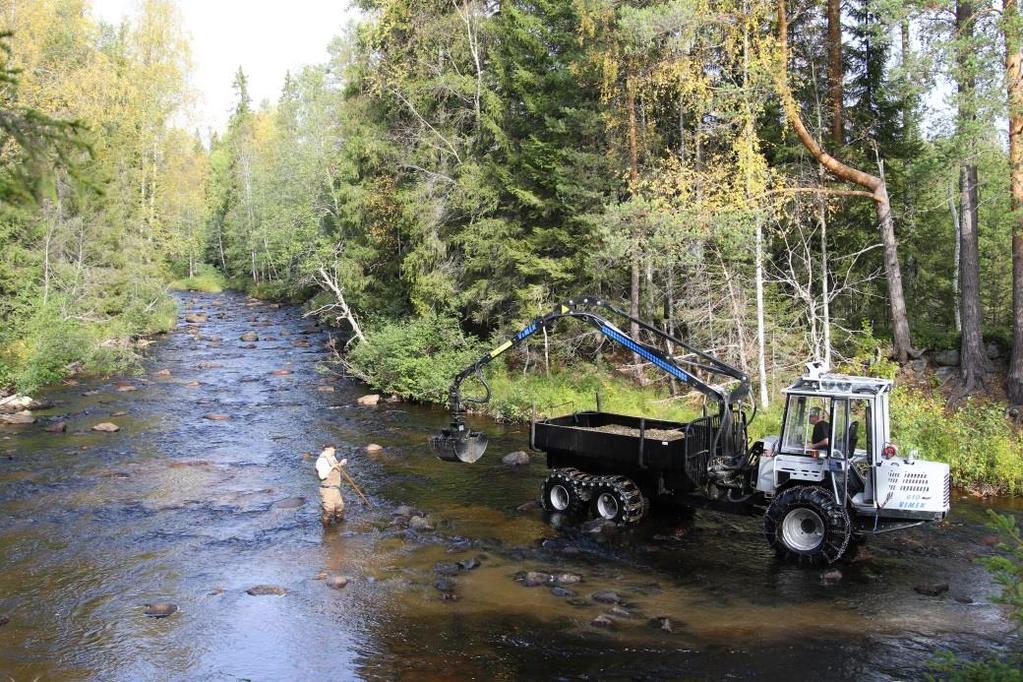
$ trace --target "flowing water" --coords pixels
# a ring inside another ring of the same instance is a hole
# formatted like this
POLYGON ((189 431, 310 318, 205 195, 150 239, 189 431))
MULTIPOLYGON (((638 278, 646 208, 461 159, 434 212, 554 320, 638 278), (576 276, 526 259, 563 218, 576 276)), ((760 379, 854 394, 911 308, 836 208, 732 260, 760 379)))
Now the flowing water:
POLYGON ((822 571, 778 563, 767 548, 758 520, 700 511, 687 519, 661 513, 636 529, 609 536, 546 520, 540 510, 519 507, 535 498, 545 471, 542 455, 521 468, 503 465, 501 455, 526 447, 526 428, 474 421, 491 435, 490 452, 476 465, 443 464, 428 453, 427 438, 447 420, 442 410, 396 403, 361 408, 354 403, 365 388, 322 372, 327 335, 293 310, 226 294, 183 297, 182 312, 208 312, 206 323, 180 325, 150 349, 146 375, 60 387, 44 397, 56 402, 34 426, 0 427, 0 669, 0 679, 29 680, 571 679, 915 679, 941 649, 974 658, 1016 643, 1004 613, 989 600, 998 590, 974 558, 990 553, 982 504, 956 498, 950 522, 871 540, 867 560, 842 564, 840 581, 823 581, 822 571), (328 442, 349 458, 349 469, 374 504, 369 509, 346 487, 347 520, 333 530, 320 527, 314 458, 328 442), (579 574, 583 581, 557 589, 524 586, 519 571, 579 574), (144 604, 172 602, 179 610, 165 618, 146 617, 144 604), (950 590, 937 598, 918 594, 913 587, 948 582, 950 590), (409 507, 426 517, 429 528, 409 529, 409 507), (615 591, 620 604, 599 603, 593 593, 615 591), (256 585, 271 585, 284 594, 249 595, 256 585), (119 425, 116 434, 91 431, 100 421, 119 425), (65 420, 67 433, 47 433, 44 426, 65 420), (349 577, 344 588, 331 588, 329 577, 349 577), (238 339, 248 330, 261 337, 251 345, 238 339), (470 571, 452 564, 472 559, 481 564, 470 571), (377 455, 364 452, 370 442, 384 446, 377 455), (594 618, 610 613, 610 624, 594 625, 594 618))

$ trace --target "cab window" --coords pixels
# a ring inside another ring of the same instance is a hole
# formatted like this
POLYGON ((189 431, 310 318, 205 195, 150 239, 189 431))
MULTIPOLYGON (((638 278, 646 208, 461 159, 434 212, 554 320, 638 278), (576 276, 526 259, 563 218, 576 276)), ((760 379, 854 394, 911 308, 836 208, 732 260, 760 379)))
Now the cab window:
POLYGON ((782 451, 789 454, 813 454, 828 451, 831 433, 829 420, 831 413, 831 400, 825 397, 792 395, 788 397, 782 441, 782 451))

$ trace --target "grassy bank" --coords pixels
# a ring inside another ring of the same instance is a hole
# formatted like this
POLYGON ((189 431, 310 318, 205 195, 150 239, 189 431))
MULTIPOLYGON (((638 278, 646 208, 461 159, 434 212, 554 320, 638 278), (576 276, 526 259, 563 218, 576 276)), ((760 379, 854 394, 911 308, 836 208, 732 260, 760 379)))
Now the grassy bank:
POLYGON ((229 286, 223 274, 213 266, 204 264, 197 269, 192 276, 180 278, 172 281, 169 285, 171 289, 183 291, 191 291, 209 293, 219 293, 229 286))
MULTIPOLYGON (((970 400, 951 410, 939 392, 898 386, 892 396, 891 412, 892 436, 904 453, 916 448, 922 458, 949 463, 957 486, 984 494, 1023 494, 1023 435, 1007 421, 999 404, 970 400)), ((492 417, 512 421, 527 421, 533 409, 541 416, 595 408, 598 394, 604 411, 682 421, 700 415, 700 401, 669 396, 664 382, 641 387, 605 366, 579 361, 549 374, 534 365, 527 371, 504 364, 499 358, 485 372, 493 394, 483 410, 492 417)), ((444 404, 452 377, 487 351, 491 346, 462 333, 455 322, 435 316, 399 323, 388 322, 369 327, 367 342, 357 346, 347 360, 376 389, 411 400, 444 404)), ((750 437, 757 438, 781 432, 782 398, 774 395, 770 409, 760 411, 750 426, 750 437)), ((482 388, 471 376, 463 385, 463 396, 481 395, 482 388)), ((895 367, 878 368, 889 374, 895 367)))
POLYGON ((136 339, 174 329, 177 313, 175 302, 162 291, 153 291, 148 301, 142 297, 120 298, 130 304, 118 309, 116 298, 105 306, 100 304, 88 315, 70 315, 60 301, 47 301, 16 317, 0 331, 0 394, 13 391, 30 392, 42 386, 55 383, 73 374, 107 374, 132 371, 140 360, 136 339))

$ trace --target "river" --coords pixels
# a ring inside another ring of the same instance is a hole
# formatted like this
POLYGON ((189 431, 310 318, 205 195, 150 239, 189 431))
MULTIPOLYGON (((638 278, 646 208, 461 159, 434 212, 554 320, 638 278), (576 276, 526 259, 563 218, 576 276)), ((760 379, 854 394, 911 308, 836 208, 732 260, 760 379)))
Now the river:
POLYGON ((918 679, 941 649, 972 659, 1016 642, 1003 610, 989 602, 998 589, 974 558, 987 554, 984 504, 956 494, 949 522, 871 540, 865 560, 840 565, 841 580, 824 582, 821 571, 777 562, 766 546, 758 520, 701 511, 686 520, 659 514, 635 529, 609 536, 567 526, 556 528, 530 505, 546 472, 541 455, 520 468, 501 464, 501 455, 526 447, 526 428, 474 421, 492 436, 488 454, 476 465, 445 464, 430 456, 426 439, 448 419, 441 409, 398 403, 357 406, 364 387, 323 372, 325 333, 295 310, 228 294, 182 296, 179 326, 149 348, 145 374, 62 386, 41 396, 56 403, 32 426, 0 427, 0 671, 14 680, 595 679, 918 679), (313 460, 327 443, 334 444, 374 506, 369 509, 346 487, 347 520, 336 529, 321 528, 313 460), (522 570, 577 574, 583 581, 554 590, 515 580, 522 570), (144 604, 171 602, 179 609, 167 618, 146 617, 144 604), (948 582, 950 591, 935 598, 917 593, 913 587, 948 582), (409 529, 409 506, 433 528, 409 529), (593 593, 615 592, 619 604, 599 603, 593 593), (205 323, 186 324, 184 314, 207 312, 205 323), (101 421, 118 425, 116 434, 91 431, 101 421), (58 419, 67 423, 66 434, 43 431, 58 419), (249 595, 260 584, 285 594, 249 595), (249 330, 261 337, 249 345, 238 338, 249 330), (331 587, 333 576, 349 577, 347 587, 331 587), (593 625, 594 618, 610 612, 610 624, 593 625), (384 446, 377 455, 364 452, 370 442, 384 446))

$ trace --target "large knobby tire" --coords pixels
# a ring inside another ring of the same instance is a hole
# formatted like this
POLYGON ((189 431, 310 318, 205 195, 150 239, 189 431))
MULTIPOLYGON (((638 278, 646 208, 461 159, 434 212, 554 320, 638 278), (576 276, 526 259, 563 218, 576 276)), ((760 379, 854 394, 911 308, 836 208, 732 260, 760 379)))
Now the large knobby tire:
POLYGON ((579 515, 587 509, 587 501, 580 490, 579 479, 582 473, 575 469, 554 469, 541 484, 540 497, 540 505, 546 512, 579 515))
POLYGON ((829 491, 817 486, 797 486, 784 491, 774 499, 765 516, 765 532, 768 542, 781 558, 817 565, 831 564, 840 559, 846 551, 852 534, 852 523, 846 510, 837 502, 829 491))
POLYGON ((621 525, 637 524, 647 512, 648 504, 637 485, 629 479, 623 476, 604 477, 597 486, 592 498, 591 503, 593 516, 621 525))

